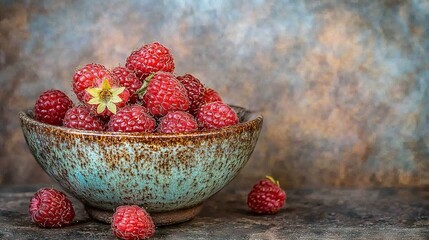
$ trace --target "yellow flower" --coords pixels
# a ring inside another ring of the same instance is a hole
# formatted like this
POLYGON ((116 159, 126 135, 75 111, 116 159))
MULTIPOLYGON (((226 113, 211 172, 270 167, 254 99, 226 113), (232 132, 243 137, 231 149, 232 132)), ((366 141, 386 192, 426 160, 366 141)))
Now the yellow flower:
POLYGON ((98 105, 96 110, 98 114, 101 114, 106 108, 115 115, 117 110, 116 103, 120 103, 122 100, 119 96, 125 89, 125 87, 122 87, 112 88, 108 80, 109 79, 104 78, 100 87, 89 88, 85 90, 94 98, 92 98, 87 102, 90 104, 94 105, 98 105))

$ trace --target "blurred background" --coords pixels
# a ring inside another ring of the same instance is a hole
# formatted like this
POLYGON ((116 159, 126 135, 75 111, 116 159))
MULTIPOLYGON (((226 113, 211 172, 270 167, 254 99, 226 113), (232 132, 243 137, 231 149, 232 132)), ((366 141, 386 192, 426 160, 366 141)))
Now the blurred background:
POLYGON ((32 108, 39 93, 52 88, 60 89, 72 97, 71 81, 74 70, 88 63, 100 63, 110 68, 124 64, 128 55, 143 44, 158 41, 168 47, 174 56, 177 74, 191 73, 208 86, 217 90, 226 102, 261 112, 265 118, 263 129, 256 148, 247 165, 229 187, 250 187, 258 179, 268 174, 280 179, 281 184, 287 188, 411 186, 429 185, 429 0, 373 0, 277 1, 273 0, 201 1, 182 0, 162 1, 147 0, 125 1, 14 1, 0 0, 0 184, 52 183, 30 154, 22 134, 17 114, 20 109, 32 108))

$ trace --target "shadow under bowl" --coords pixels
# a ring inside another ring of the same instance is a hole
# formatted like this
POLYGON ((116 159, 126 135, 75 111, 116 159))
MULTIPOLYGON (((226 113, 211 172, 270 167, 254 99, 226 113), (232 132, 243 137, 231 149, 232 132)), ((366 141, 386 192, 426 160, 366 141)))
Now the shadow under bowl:
POLYGON ((233 106, 239 117, 241 123, 220 129, 180 134, 102 132, 79 130, 45 124, 35 120, 31 110, 23 111, 19 113, 23 133, 29 148, 38 163, 49 176, 55 180, 70 194, 82 202, 90 216, 100 221, 109 222, 116 207, 123 205, 138 205, 145 208, 151 215, 156 225, 168 225, 189 220, 196 216, 200 210, 203 202, 226 186, 246 164, 252 153, 257 142, 263 122, 263 117, 240 107, 233 106))

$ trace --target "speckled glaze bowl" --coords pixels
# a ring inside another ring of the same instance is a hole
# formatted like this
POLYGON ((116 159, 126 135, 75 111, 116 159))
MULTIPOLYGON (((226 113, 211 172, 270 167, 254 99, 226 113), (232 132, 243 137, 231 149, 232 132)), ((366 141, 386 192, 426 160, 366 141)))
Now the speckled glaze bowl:
POLYGON ((144 207, 152 216, 156 225, 166 225, 185 221, 197 216, 203 202, 227 185, 245 165, 254 150, 263 122, 263 117, 240 107, 233 106, 239 117, 241 123, 217 130, 182 134, 140 133, 121 133, 88 131, 72 129, 45 124, 34 120, 31 110, 19 112, 22 129, 29 148, 37 161, 47 174, 57 181, 65 190, 84 204, 89 215, 98 220, 109 222, 115 208, 120 205, 135 204, 144 207))

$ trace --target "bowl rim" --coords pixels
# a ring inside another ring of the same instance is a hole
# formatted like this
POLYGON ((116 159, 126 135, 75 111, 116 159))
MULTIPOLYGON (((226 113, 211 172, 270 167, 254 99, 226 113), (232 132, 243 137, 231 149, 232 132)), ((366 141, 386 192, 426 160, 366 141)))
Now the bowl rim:
MULTIPOLYGON (((31 116, 33 109, 31 108, 19 111, 18 115, 21 121, 21 126, 23 129, 25 121, 32 125, 39 126, 43 128, 63 132, 69 134, 82 135, 98 137, 120 137, 143 138, 165 138, 167 139, 177 137, 199 137, 217 135, 222 135, 230 133, 239 132, 248 129, 256 128, 260 125, 262 125, 263 117, 260 113, 235 105, 229 105, 237 111, 238 109, 248 114, 247 120, 231 126, 227 126, 219 129, 212 129, 200 131, 181 133, 164 133, 154 132, 150 133, 132 132, 120 132, 98 131, 75 129, 43 123, 35 119, 31 116)), ((240 114, 238 119, 241 119, 240 114)))

